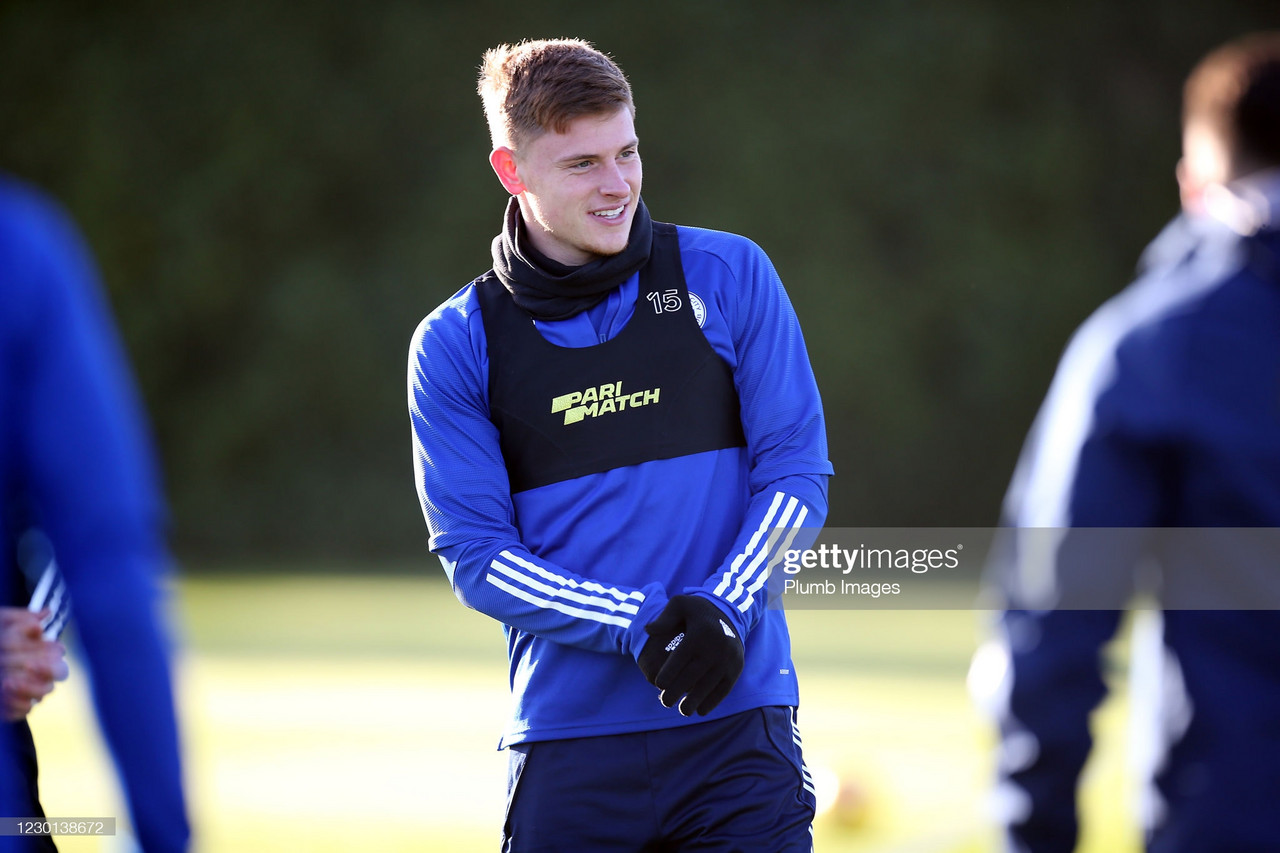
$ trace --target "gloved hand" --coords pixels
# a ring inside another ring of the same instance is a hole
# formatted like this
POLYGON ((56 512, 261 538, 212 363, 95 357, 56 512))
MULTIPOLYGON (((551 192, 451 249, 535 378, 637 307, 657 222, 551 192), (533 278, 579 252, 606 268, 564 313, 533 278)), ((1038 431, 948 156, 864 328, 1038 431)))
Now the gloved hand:
POLYGON ((693 595, 673 596, 657 618, 644 627, 650 636, 638 658, 638 663, 646 678, 660 690, 660 700, 665 707, 679 706, 680 713, 686 716, 708 714, 727 696, 745 666, 743 644, 721 610, 706 598, 693 595))

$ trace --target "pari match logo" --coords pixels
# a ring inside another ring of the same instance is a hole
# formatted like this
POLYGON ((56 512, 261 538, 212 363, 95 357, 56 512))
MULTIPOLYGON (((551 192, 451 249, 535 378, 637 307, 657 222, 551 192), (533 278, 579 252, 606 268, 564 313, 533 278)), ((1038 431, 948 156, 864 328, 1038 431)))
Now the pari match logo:
POLYGON ((589 417, 597 417, 658 403, 660 398, 660 387, 629 393, 623 391, 623 384, 621 380, 554 397, 551 403, 551 413, 564 412, 564 425, 580 422, 589 417))

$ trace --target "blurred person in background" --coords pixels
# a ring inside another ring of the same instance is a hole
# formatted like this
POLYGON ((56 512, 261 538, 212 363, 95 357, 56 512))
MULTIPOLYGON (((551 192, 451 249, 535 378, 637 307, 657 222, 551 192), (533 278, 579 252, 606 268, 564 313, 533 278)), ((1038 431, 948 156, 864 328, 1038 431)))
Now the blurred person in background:
POLYGON ((1280 33, 1254 34, 1217 49, 1201 61, 1184 84, 1182 158, 1177 167, 1182 212, 1145 251, 1137 280, 1098 310, 1072 337, 1023 452, 1004 506, 1004 523, 1016 530, 1021 549, 997 564, 1006 601, 997 642, 979 653, 998 677, 974 683, 998 716, 1000 735, 996 805, 1010 851, 1072 851, 1077 843, 1076 787, 1092 744, 1088 717, 1105 696, 1101 652, 1119 626, 1123 604, 1153 556, 1159 575, 1153 634, 1135 632, 1131 686, 1148 783, 1140 807, 1147 848, 1154 853, 1276 851, 1280 846, 1280 618, 1279 552, 1262 531, 1280 529, 1280 33), (1049 547, 1024 547, 1047 532, 1055 535, 1049 547))
MULTIPOLYGON (((189 837, 167 647, 157 609, 158 579, 169 563, 163 536, 164 512, 156 468, 141 409, 90 255, 77 230, 60 209, 36 189, 0 174, 0 572, 0 661, 4 722, 0 724, 0 818, 29 818, 44 815, 38 798, 36 754, 26 716, 66 673, 63 648, 56 638, 73 602, 76 631, 91 680, 94 708, 126 794, 136 838, 144 852, 186 850, 189 837)), ((0 837, 0 849, 55 850, 51 837, 0 837)))
POLYGON ((814 801, 794 718, 798 692, 784 612, 767 604, 766 577, 802 528, 822 526, 829 464, 822 408, 795 313, 772 264, 758 246, 736 235, 651 221, 641 197, 641 166, 630 85, 614 62, 583 41, 558 40, 498 47, 486 54, 479 84, 494 146, 489 161, 509 198, 503 229, 492 244, 493 267, 427 316, 414 335, 407 378, 418 490, 431 541, 461 602, 505 624, 515 711, 500 744, 511 751, 504 851, 810 851, 814 801))

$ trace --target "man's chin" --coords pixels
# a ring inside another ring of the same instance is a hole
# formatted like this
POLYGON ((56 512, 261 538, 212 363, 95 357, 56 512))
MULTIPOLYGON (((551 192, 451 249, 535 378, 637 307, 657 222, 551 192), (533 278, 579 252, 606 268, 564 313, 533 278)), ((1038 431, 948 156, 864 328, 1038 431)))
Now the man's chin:
POLYGON ((592 255, 593 259, 597 259, 614 256, 622 253, 627 248, 627 243, 623 242, 621 245, 611 244, 597 244, 583 248, 592 255))
POLYGON ((620 225, 613 229, 609 233, 597 235, 598 239, 594 240, 592 245, 583 247, 597 257, 604 257, 616 255, 622 253, 627 247, 630 239, 631 227, 634 217, 630 217, 625 225, 620 225))

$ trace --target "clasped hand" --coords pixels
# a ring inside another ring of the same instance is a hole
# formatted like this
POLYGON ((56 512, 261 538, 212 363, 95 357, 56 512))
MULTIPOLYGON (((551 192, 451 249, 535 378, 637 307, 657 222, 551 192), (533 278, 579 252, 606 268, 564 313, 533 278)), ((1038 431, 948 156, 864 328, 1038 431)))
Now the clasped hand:
POLYGON ((639 666, 648 681, 660 690, 659 699, 666 708, 677 706, 683 716, 708 715, 729 693, 744 667, 744 644, 721 610, 706 598, 693 595, 677 595, 672 598, 656 619, 644 627, 650 636, 638 657, 639 666))

